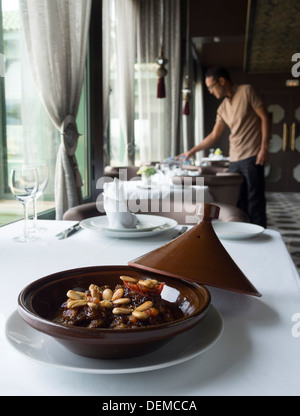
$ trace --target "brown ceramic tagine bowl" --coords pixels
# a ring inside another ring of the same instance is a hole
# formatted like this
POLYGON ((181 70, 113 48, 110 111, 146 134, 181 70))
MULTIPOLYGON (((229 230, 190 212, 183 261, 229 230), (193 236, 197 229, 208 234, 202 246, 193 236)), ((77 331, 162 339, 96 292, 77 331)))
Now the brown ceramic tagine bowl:
POLYGON ((21 316, 31 327, 52 337, 72 352, 84 356, 96 358, 128 358, 154 351, 169 341, 174 337, 194 327, 207 313, 211 300, 209 291, 203 286, 199 284, 138 270, 128 266, 99 266, 69 270, 50 275, 33 282, 23 289, 18 298, 18 310, 21 316), (120 275, 125 275, 140 279, 155 279, 161 282, 165 282, 161 297, 169 303, 181 309, 183 316, 175 321, 141 328, 91 328, 63 326, 52 321, 53 316, 58 307, 66 300, 66 294, 70 289, 81 288, 88 288, 91 283, 99 286, 120 284, 120 275))

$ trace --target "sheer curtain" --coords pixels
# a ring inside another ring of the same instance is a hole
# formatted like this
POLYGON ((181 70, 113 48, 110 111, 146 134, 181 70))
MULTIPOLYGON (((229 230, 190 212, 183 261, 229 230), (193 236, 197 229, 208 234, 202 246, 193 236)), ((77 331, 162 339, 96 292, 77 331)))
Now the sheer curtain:
POLYGON ((164 18, 163 29, 163 53, 168 62, 165 67, 169 71, 165 78, 166 98, 156 98, 158 78, 155 74, 155 66, 160 48, 161 24, 161 0, 137 0, 138 9, 137 20, 137 61, 138 97, 137 116, 139 129, 136 133, 139 147, 141 161, 162 160, 170 156, 174 156, 178 153, 181 127, 181 120, 179 116, 181 107, 181 80, 180 75, 181 61, 180 0, 163 0, 163 14, 164 18))
MULTIPOLYGON (((139 161, 160 160, 177 154, 179 150, 179 143, 181 135, 181 81, 180 77, 181 63, 180 0, 111 0, 103 0, 104 32, 103 56, 104 68, 104 100, 106 104, 104 111, 105 119, 114 118, 114 124, 119 119, 121 133, 112 128, 110 132, 113 158, 116 159, 116 153, 120 152, 120 160, 126 164, 133 164, 135 155, 139 161), (166 66, 168 73, 165 78, 166 98, 157 99, 157 89, 156 62, 160 49, 161 23, 161 5, 163 1, 164 31, 163 41, 164 47, 164 55, 169 61, 166 66), (114 90, 111 96, 111 114, 108 114, 109 76, 109 70, 108 59, 111 63, 110 84, 114 90), (123 143, 118 134, 123 136, 126 149, 126 159, 121 155, 123 143), (114 7, 109 9, 108 4, 114 7)), ((107 122, 105 132, 109 126, 107 122)))
POLYGON ((188 115, 184 114, 183 110, 185 103, 182 96, 182 130, 183 134, 182 139, 182 143, 180 151, 186 152, 194 146, 195 128, 194 122, 195 118, 195 113, 196 109, 195 106, 196 102, 195 91, 195 79, 194 64, 191 46, 189 41, 187 46, 185 47, 189 47, 189 54, 186 53, 186 61, 188 58, 189 62, 185 62, 183 72, 182 87, 183 89, 187 88, 191 90, 189 101, 188 99, 189 111, 188 115), (188 77, 188 85, 186 85, 186 77, 188 77))
MULTIPOLYGON (((188 116, 184 115, 182 116, 183 120, 183 137, 181 151, 185 152, 201 142, 204 137, 204 109, 203 86, 203 78, 201 62, 194 45, 191 41, 188 47, 190 47, 188 73, 189 71, 189 88, 191 92, 189 103, 190 107, 190 113, 188 116)), ((195 158, 196 160, 201 161, 204 153, 203 151, 196 153, 195 158)), ((184 71, 187 71, 186 67, 184 71)), ((184 86, 184 79, 183 84, 184 86)))
POLYGON ((91 0, 19 0, 22 19, 22 25, 27 49, 35 83, 42 102, 53 123, 60 132, 67 121, 71 127, 71 134, 67 139, 62 135, 62 141, 57 156, 55 186, 56 218, 60 220, 67 209, 81 203, 81 177, 77 167, 76 159, 74 154, 77 146, 77 129, 75 121, 78 109, 82 88, 86 63, 86 54, 91 5, 91 0))
POLYGON ((110 114, 109 110, 110 84, 110 65, 111 51, 110 44, 111 28, 112 0, 102 0, 102 37, 103 35, 102 47, 103 67, 102 65, 103 81, 103 100, 103 140, 104 144, 103 149, 103 156, 104 166, 109 165, 109 148, 108 144, 109 138, 109 118, 110 114))
POLYGON ((115 6, 116 31, 117 73, 117 77, 118 81, 117 85, 119 98, 118 102, 119 108, 120 124, 126 147, 127 165, 134 165, 134 129, 135 107, 134 96, 135 98, 134 81, 134 67, 136 56, 136 5, 134 0, 115 0, 115 6))
MULTIPOLYGON (((195 51, 194 52, 195 82, 194 91, 195 99, 194 98, 195 113, 194 139, 193 146, 198 144, 203 141, 204 137, 205 137, 204 132, 204 102, 203 79, 203 73, 201 64, 200 60, 195 51)), ((195 156, 196 160, 200 161, 204 155, 204 151, 199 151, 201 152, 197 152, 195 156)))

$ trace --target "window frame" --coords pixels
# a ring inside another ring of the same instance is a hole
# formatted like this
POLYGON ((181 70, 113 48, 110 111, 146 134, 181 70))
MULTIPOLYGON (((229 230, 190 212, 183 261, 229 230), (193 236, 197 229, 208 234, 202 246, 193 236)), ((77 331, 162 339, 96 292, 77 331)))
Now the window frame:
POLYGON ((97 189, 97 181, 104 175, 104 162, 103 153, 104 142, 103 121, 102 76, 103 78, 102 63, 102 0, 92 0, 92 5, 90 25, 89 48, 89 58, 87 62, 88 86, 87 90, 89 95, 87 103, 88 131, 88 139, 90 147, 90 173, 91 177, 90 184, 91 193, 90 197, 85 200, 87 202, 96 201, 98 195, 101 190, 97 189))
MULTIPOLYGON (((9 191, 6 186, 7 181, 7 177, 6 160, 5 154, 7 154, 6 133, 6 113, 5 90, 5 78, 0 76, 0 199, 4 198, 9 191)), ((0 1, 0 53, 3 54, 4 50, 3 27, 2 26, 2 1, 0 1)))

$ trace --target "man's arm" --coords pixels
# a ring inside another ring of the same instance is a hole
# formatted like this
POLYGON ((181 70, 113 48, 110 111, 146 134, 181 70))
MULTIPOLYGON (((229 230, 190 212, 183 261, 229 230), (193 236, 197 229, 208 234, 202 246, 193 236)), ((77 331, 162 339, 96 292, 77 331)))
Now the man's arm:
POLYGON ((263 165, 267 162, 269 155, 269 150, 270 130, 271 132, 270 125, 270 121, 269 116, 265 107, 264 106, 260 106, 255 109, 256 114, 260 117, 261 121, 261 134, 262 136, 261 147, 256 160, 256 164, 263 165))
POLYGON ((207 135, 202 142, 195 146, 183 155, 185 155, 185 160, 186 160, 193 156, 199 151, 209 148, 210 148, 218 141, 225 129, 226 125, 225 123, 216 123, 213 129, 210 134, 207 135))

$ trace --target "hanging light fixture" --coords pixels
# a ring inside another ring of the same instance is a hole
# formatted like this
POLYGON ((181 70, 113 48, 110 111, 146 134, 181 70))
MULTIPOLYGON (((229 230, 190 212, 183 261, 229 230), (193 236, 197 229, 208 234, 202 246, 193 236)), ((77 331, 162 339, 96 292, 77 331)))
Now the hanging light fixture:
POLYGON ((186 74, 184 83, 184 87, 182 91, 184 104, 183 113, 184 115, 188 116, 190 113, 189 101, 191 96, 191 90, 189 87, 189 62, 190 58, 189 49, 189 35, 190 37, 189 30, 190 32, 189 24, 190 4, 190 0, 187 0, 187 11, 186 16, 187 14, 186 35, 186 74))
POLYGON ((165 67, 165 63, 166 65, 168 61, 163 55, 163 51, 164 19, 164 0, 161 0, 161 15, 160 36, 160 48, 159 55, 156 62, 157 62, 158 66, 158 67, 156 71, 156 75, 160 78, 158 79, 157 94, 157 98, 165 98, 166 96, 164 77, 166 76, 168 72, 166 68, 165 67))

